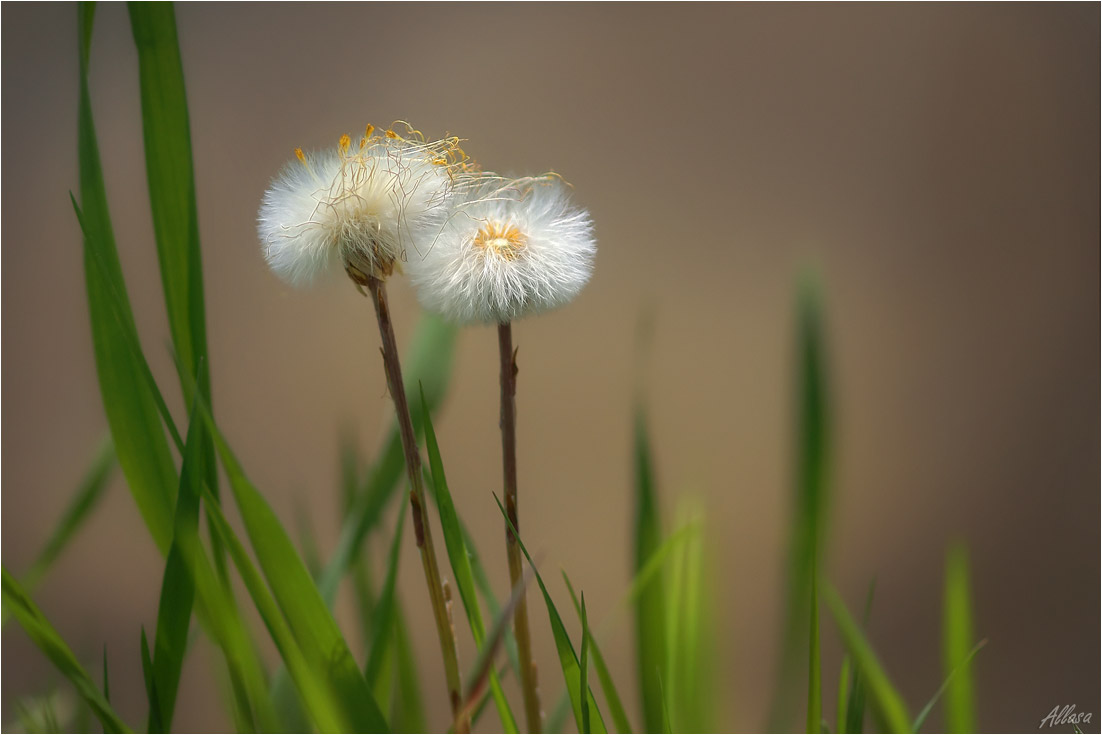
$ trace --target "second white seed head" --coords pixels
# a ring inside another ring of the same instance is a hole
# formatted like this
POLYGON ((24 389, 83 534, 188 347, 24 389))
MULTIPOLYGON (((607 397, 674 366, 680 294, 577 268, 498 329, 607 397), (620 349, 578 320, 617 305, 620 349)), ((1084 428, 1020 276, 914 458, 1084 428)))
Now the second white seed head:
POLYGON ((423 306, 459 323, 504 323, 558 307, 574 299, 591 276, 596 252, 593 224, 588 212, 571 204, 569 187, 556 175, 510 181, 490 174, 475 179, 465 192, 455 192, 447 223, 430 247, 420 255, 410 252, 406 268, 423 306))

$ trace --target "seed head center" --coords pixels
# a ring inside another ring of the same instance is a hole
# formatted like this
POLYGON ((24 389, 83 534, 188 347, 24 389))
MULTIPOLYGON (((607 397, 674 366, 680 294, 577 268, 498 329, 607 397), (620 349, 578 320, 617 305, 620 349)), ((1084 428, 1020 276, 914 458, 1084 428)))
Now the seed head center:
POLYGON ((526 237, 520 229, 512 225, 505 225, 491 222, 481 227, 474 240, 474 245, 489 253, 510 261, 515 260, 526 245, 526 237))

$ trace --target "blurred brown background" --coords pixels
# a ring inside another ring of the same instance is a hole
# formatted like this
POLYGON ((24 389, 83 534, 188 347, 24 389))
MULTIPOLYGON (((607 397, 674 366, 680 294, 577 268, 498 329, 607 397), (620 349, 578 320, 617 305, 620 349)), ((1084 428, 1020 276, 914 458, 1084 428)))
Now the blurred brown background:
MULTIPOLYGON (((879 580, 871 637, 913 708, 938 688, 941 566, 947 542, 966 538, 972 553, 978 633, 991 641, 977 661, 982 729, 1030 730, 1054 705, 1075 704, 1099 723, 1099 5, 227 5, 189 4, 177 8, 194 140, 216 411, 245 466, 292 530, 297 509, 308 509, 324 552, 332 549, 337 528, 337 450, 340 427, 353 427, 366 453, 374 450, 390 413, 370 307, 344 281, 301 293, 282 285, 264 266, 253 223, 262 191, 294 148, 333 145, 340 134, 405 118, 430 135, 459 134, 484 166, 509 173, 561 172, 597 222, 600 250, 594 279, 574 305, 518 325, 521 524, 549 572, 565 567, 587 595, 592 620, 612 619, 604 647, 622 691, 635 704, 630 616, 615 606, 629 578, 630 418, 633 385, 645 375, 664 507, 670 517, 682 496, 699 497, 707 509, 717 597, 720 726, 740 730, 761 727, 774 674, 790 481, 795 281, 805 263, 817 267, 824 285, 836 434, 829 574, 856 609, 870 577, 879 580), (633 338, 640 313, 654 307, 653 353, 643 368, 633 338)), ((72 5, 3 5, 3 179, 3 561, 13 573, 24 571, 60 513, 106 428, 94 372, 76 225, 67 197, 76 187, 76 11, 72 5)), ((144 718, 138 626, 154 629, 161 563, 120 478, 36 597, 94 672, 106 643, 115 702, 132 723, 144 718)), ((98 11, 91 62, 93 102, 119 247, 146 351, 166 386, 174 385, 145 185, 135 54, 123 5, 98 11)), ((461 334, 452 393, 437 425, 453 491, 501 592, 507 588, 500 517, 489 494, 499 487, 496 337, 485 327, 461 334)), ((445 727, 443 683, 412 543, 408 544, 401 587, 417 642, 431 725, 445 727)), ((228 726, 216 688, 221 662, 202 644, 185 667, 176 727, 181 731, 228 726)), ((3 724, 12 723, 14 697, 41 691, 59 678, 14 624, 3 635, 3 724)), ((537 654, 547 706, 562 690, 551 635, 536 603, 537 654)), ((419 311, 406 282, 392 287, 400 340, 408 340, 419 311)), ((834 628, 827 625, 826 678, 833 683, 839 657, 834 628)))

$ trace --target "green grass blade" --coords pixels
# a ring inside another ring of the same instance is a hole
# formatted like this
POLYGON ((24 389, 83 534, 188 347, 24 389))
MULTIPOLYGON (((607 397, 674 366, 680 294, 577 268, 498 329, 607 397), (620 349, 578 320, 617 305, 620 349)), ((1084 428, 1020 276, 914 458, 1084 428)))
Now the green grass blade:
MULTIPOLYGON (((131 27, 138 54, 144 145, 152 217, 170 330, 176 354, 188 376, 200 375, 199 384, 209 386, 202 270, 189 122, 183 72, 172 3, 128 3, 131 27)), ((190 402, 191 396, 184 385, 185 401, 190 402)), ((209 389, 203 397, 210 404, 209 389)))
MULTIPOLYGON (((601 684, 613 723, 619 733, 629 733, 633 732, 621 699, 607 666, 598 644, 590 628, 588 632, 590 650, 592 653, 594 666, 601 684)), ((565 571, 563 571, 563 578, 570 594, 576 612, 581 620, 582 610, 573 586, 565 571)))
POLYGON ((829 417, 821 304, 817 285, 811 277, 805 277, 799 288, 796 393, 796 471, 792 523, 789 543, 786 599, 777 684, 770 715, 770 731, 784 731, 791 728, 790 718, 795 709, 799 686, 802 652, 808 643, 810 594, 818 552, 823 548, 826 510, 828 501, 826 484, 829 447, 829 417))
POLYGON ((394 641, 396 656, 398 682, 392 707, 392 720, 396 732, 420 733, 428 730, 415 660, 404 616, 401 611, 401 606, 397 605, 396 622, 394 628, 394 641))
POLYGON ((911 725, 906 706, 901 696, 889 679, 867 639, 850 615, 844 603, 836 591, 828 585, 822 589, 822 597, 830 610, 842 636, 844 644, 855 664, 861 671, 874 705, 882 718, 886 726, 891 732, 902 733, 909 732, 911 725))
MULTIPOLYGON (((853 665, 851 671, 849 695, 845 713, 845 727, 838 732, 859 733, 863 731, 866 700, 866 686, 859 666, 853 665)), ((870 583, 866 598, 862 624, 863 629, 867 629, 870 617, 876 586, 874 578, 870 583)), ((847 660, 851 659, 847 655, 847 660)))
POLYGON ((68 646, 14 577, 3 567, 0 571, 0 588, 4 606, 11 609, 13 614, 34 643, 50 660, 64 677, 72 683, 83 700, 88 704, 106 732, 130 732, 68 646))
POLYGON ((849 698, 849 690, 851 671, 851 663, 849 656, 844 655, 840 668, 837 691, 836 712, 836 733, 846 733, 847 714, 847 710, 849 698))
POLYGON ((591 637, 589 627, 584 595, 584 590, 581 594, 581 611, 582 639, 581 646, 579 696, 582 712, 582 723, 580 732, 584 734, 590 733, 590 715, 586 693, 589 691, 588 686, 589 642, 591 637))
POLYGON ((968 733, 977 731, 975 708, 975 689, 971 670, 969 650, 974 640, 968 557, 966 548, 961 544, 950 549, 946 562, 942 625, 943 631, 942 652, 943 670, 949 685, 945 695, 945 726, 947 731, 953 733, 968 733))
POLYGON ((113 444, 108 437, 102 444, 91 465, 86 472, 78 488, 50 537, 22 579, 25 589, 32 590, 42 579, 84 523, 88 519, 106 490, 112 471, 116 465, 116 457, 113 444))
POLYGON ((312 665, 321 665, 351 727, 358 732, 381 732, 387 730, 387 725, 348 646, 296 549, 265 499, 246 477, 239 463, 204 406, 203 415, 227 475, 249 538, 266 579, 300 647, 312 665))
MULTIPOLYGON (((641 590, 635 602, 635 623, 640 693, 643 711, 644 731, 657 732, 663 729, 664 712, 660 683, 667 660, 666 621, 666 592, 663 574, 659 570, 641 590)), ((635 422, 635 472, 634 567, 636 574, 643 570, 662 542, 658 506, 654 485, 654 475, 645 420, 642 411, 638 409, 635 422)))
POLYGON ((811 580, 809 646, 808 702, 807 707, 807 733, 822 733, 822 699, 820 638, 817 584, 817 574, 813 573, 811 580))
POLYGON ((957 676, 968 670, 974 657, 987 643, 986 639, 976 644, 956 668, 950 672, 939 688, 916 717, 912 727, 913 732, 918 732, 922 726, 935 705, 952 684, 957 676))
MULTIPOLYGON (((513 532, 524 555, 534 572, 545 602, 556 647, 577 726, 582 729, 582 717, 580 681, 581 677, 580 663, 557 609, 519 534, 509 521, 503 507, 495 494, 495 499, 500 511, 513 532)), ((607 730, 591 689, 587 690, 591 721, 591 732, 606 733, 607 730)))
POLYGON ((208 514, 212 521, 211 527, 227 550, 273 640, 307 711, 319 731, 328 732, 343 730, 349 727, 342 718, 340 709, 330 693, 325 689, 323 677, 309 665, 280 610, 241 542, 225 518, 217 500, 208 491, 205 495, 208 514))
POLYGON ((162 554, 166 553, 171 542, 177 475, 152 395, 145 382, 142 367, 135 358, 128 343, 136 332, 112 230, 92 113, 88 81, 88 64, 93 12, 87 4, 78 8, 78 24, 81 43, 80 94, 78 113, 78 142, 81 198, 80 221, 84 236, 84 267, 96 367, 105 410, 119 461, 142 516, 162 554))
MULTIPOLYGON (((486 630, 478 600, 469 554, 465 544, 457 512, 447 482, 436 436, 432 423, 427 401, 421 387, 422 407, 422 416, 434 492, 444 536, 447 553, 476 647, 481 649, 485 642, 486 630)), ((489 685, 505 733, 518 733, 518 726, 499 682, 496 672, 491 665, 489 669, 489 685)))
POLYGON ((385 654, 393 638, 394 611, 396 606, 395 593, 400 556, 401 544, 403 536, 407 504, 401 504, 388 555, 386 576, 372 618, 372 635, 365 672, 365 677, 369 687, 374 691, 378 685, 385 654))
POLYGON ((167 732, 160 718, 161 708, 158 701, 153 663, 144 626, 142 625, 140 635, 140 651, 143 677, 145 685, 149 715, 148 732, 153 733, 162 733, 167 732))
POLYGON ((191 420, 185 447, 174 522, 174 540, 168 555, 163 576, 158 610, 152 673, 157 695, 156 708, 151 707, 149 731, 170 730, 172 721, 180 676, 187 648, 187 640, 195 594, 194 584, 177 537, 198 534, 200 489, 204 472, 202 447, 205 434, 201 421, 191 420))

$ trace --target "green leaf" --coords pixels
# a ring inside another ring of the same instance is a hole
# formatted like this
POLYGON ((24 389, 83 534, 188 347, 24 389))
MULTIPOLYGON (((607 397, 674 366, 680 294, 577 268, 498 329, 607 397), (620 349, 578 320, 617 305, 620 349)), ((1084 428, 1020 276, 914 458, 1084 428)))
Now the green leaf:
MULTIPOLYGON (((476 647, 482 648, 485 641, 486 632, 478 600, 468 551, 466 547, 455 506, 447 484, 440 452, 424 392, 421 388, 423 422, 435 497, 437 504, 448 556, 476 647)), ((518 733, 517 723, 506 699, 495 671, 491 665, 489 669, 489 686, 505 732, 518 733)))
POLYGON ((211 527, 227 550, 275 644, 306 709, 319 731, 326 732, 345 730, 350 726, 344 721, 340 708, 324 684, 324 673, 311 667, 295 639, 278 606, 252 562, 242 543, 225 518, 217 499, 208 491, 205 495, 211 527))
POLYGON ((178 685, 187 647, 188 632, 195 595, 195 587, 182 549, 175 538, 198 534, 200 488, 204 472, 202 449, 205 434, 201 421, 191 420, 185 447, 174 523, 175 527, 174 540, 167 557, 159 601, 152 672, 159 709, 150 709, 149 731, 171 730, 178 685))
POLYGON ((64 677, 70 681, 104 727, 105 732, 130 732, 68 646, 14 577, 10 575, 6 568, 0 568, 0 588, 4 606, 10 609, 20 624, 35 644, 50 660, 64 677))
MULTIPOLYGON (((633 733, 621 699, 596 640, 588 626, 584 626, 588 631, 589 647, 593 657, 594 666, 601 684, 613 723, 619 733, 633 733)), ((563 577, 576 611, 581 621, 582 610, 573 586, 565 571, 562 571, 563 577)))
POLYGON ((327 680, 353 729, 359 732, 381 732, 387 729, 386 723, 374 700, 372 694, 327 606, 290 539, 265 499, 246 477, 239 463, 208 412, 203 408, 203 415, 229 479, 231 489, 262 571, 300 647, 311 665, 323 667, 327 680))
MULTIPOLYGON (((178 45, 174 9, 171 3, 132 3, 128 4, 132 32, 138 54, 144 145, 152 217, 170 330, 176 353, 188 377, 199 375, 198 385, 209 386, 209 362, 207 354, 202 270, 189 122, 182 64, 178 45)), ((191 400, 187 385, 183 385, 185 401, 191 400)), ((208 388, 203 397, 210 404, 208 388)))
MULTIPOLYGON (((645 731, 656 732, 662 730, 664 717, 660 683, 667 660, 666 623, 666 592, 663 574, 659 570, 640 591, 635 603, 635 623, 640 693, 642 705, 645 731)), ((635 472, 634 569, 636 573, 642 571, 662 543, 658 505, 654 487, 654 476, 644 414, 639 408, 635 422, 635 472)))
POLYGON ((947 731, 953 733, 976 732, 975 691, 971 668, 969 650, 974 641, 972 608, 970 588, 968 554, 964 545, 957 545, 950 549, 946 561, 942 632, 942 661, 946 679, 949 684, 945 698, 945 726, 947 731))
POLYGON ((78 212, 84 239, 84 267, 96 367, 105 410, 119 461, 139 509, 161 553, 167 553, 171 538, 177 476, 153 398, 145 382, 142 367, 128 344, 137 337, 112 230, 92 114, 87 73, 93 13, 89 6, 82 4, 77 11, 81 44, 80 97, 78 112, 78 140, 81 206, 78 212))
MULTIPOLYGON (((569 694, 577 725, 580 730, 583 726, 580 690, 581 673, 579 660, 555 605, 517 530, 510 521, 496 494, 495 499, 502 514, 517 540, 522 552, 535 573, 537 582, 543 595, 566 687, 569 694)), ((607 732, 604 722, 591 689, 588 689, 588 706, 590 710, 592 732, 601 733, 607 732)))
POLYGON ((822 597, 835 620, 843 639, 845 646, 856 665, 861 671, 874 705, 881 716, 886 726, 891 732, 900 733, 910 732, 911 723, 906 706, 900 694, 891 683, 872 648, 859 627, 853 620, 844 603, 834 589, 828 585, 822 589, 822 597))
POLYGON ((163 733, 167 731, 160 719, 161 708, 158 701, 154 671, 154 666, 150 652, 144 626, 141 626, 140 649, 143 677, 146 691, 149 713, 149 722, 148 729, 150 733, 163 733))
POLYGON ((843 733, 847 732, 846 726, 847 718, 847 712, 851 671, 851 662, 849 656, 845 655, 842 661, 838 680, 836 710, 836 733, 843 733))
POLYGON ((822 310, 818 285, 810 274, 804 277, 799 287, 796 392, 796 478, 788 557, 788 573, 785 610, 777 685, 771 710, 769 731, 783 731, 791 729, 790 718, 795 709, 804 646, 808 644, 810 593, 819 550, 823 549, 827 503, 827 477, 829 453, 829 410, 825 364, 822 310))
POLYGON ((52 565, 83 525, 97 505, 108 485, 108 481, 116 464, 116 458, 113 445, 109 437, 104 440, 95 458, 82 479, 77 491, 73 496, 49 539, 23 578, 24 587, 30 591, 42 580, 52 565))
POLYGON ((586 734, 590 733, 590 715, 586 693, 588 692, 588 666, 590 633, 584 595, 584 590, 581 594, 581 614, 582 634, 580 668, 579 698, 582 711, 582 720, 581 733, 586 734))
POLYGON ((917 733, 942 695, 962 672, 967 671, 975 655, 988 643, 985 638, 975 645, 960 664, 951 671, 939 688, 916 717, 912 725, 912 730, 917 733))
POLYGON ((365 667, 365 677, 369 687, 374 691, 378 685, 383 661, 389 644, 393 640, 395 603, 395 592, 407 505, 401 504, 388 556, 386 577, 373 614, 373 634, 369 648, 368 661, 365 667))
POLYGON ((807 733, 822 733, 822 701, 820 637, 818 606, 817 581, 817 574, 813 573, 811 579, 810 610, 808 695, 807 716, 807 733))
MULTIPOLYGON (((849 697, 846 707, 845 718, 845 725, 838 732, 859 733, 863 731, 866 700, 866 685, 859 666, 853 666, 850 680, 849 697)), ((875 577, 870 583, 866 598, 862 624, 863 628, 867 629, 875 592, 875 577)), ((850 660, 847 655, 846 660, 850 660)))

